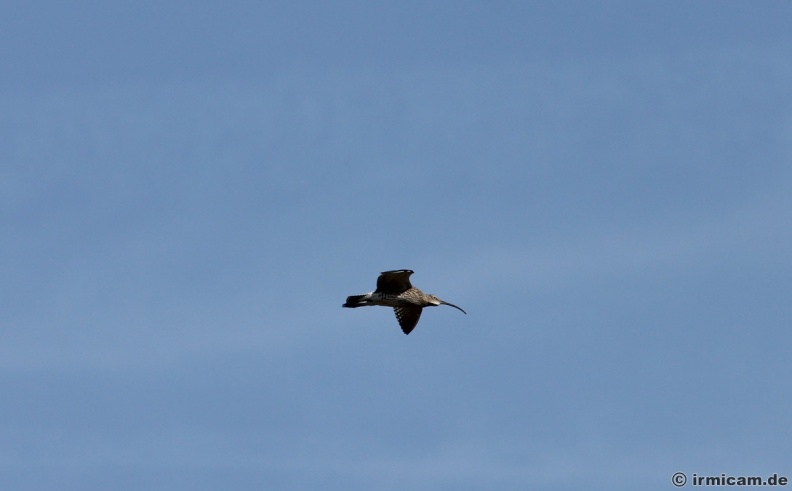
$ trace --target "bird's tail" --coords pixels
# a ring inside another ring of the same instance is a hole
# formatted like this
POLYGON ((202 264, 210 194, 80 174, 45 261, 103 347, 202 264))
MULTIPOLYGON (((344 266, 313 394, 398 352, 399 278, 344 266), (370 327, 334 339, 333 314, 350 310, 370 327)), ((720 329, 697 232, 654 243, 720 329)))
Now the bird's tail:
POLYGON ((353 308, 359 307, 368 305, 365 299, 366 295, 355 295, 347 297, 346 302, 342 307, 353 308))

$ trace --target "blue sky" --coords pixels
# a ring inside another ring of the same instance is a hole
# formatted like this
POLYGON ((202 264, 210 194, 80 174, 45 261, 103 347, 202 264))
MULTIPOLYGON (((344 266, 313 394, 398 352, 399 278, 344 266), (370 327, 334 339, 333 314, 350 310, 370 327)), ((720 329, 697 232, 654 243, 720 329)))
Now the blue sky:
POLYGON ((0 5, 0 294, 0 487, 9 490, 154 490, 273 489, 378 490, 672 489, 671 474, 791 475, 792 223, 792 6, 785 2, 314 2, 11 2, 0 5), (427 309, 413 334, 403 336, 390 309, 341 309, 345 296, 372 290, 380 270, 413 268, 413 284, 467 310, 468 316, 448 307, 427 309))

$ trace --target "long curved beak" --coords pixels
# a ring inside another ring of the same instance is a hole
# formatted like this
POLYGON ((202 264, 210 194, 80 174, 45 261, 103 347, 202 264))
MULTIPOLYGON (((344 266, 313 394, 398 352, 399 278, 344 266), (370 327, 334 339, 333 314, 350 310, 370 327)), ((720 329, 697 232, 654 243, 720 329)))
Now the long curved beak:
POLYGON ((465 314, 467 313, 461 308, 455 305, 448 302, 442 301, 441 300, 441 304, 447 305, 455 308, 461 311, 465 314))

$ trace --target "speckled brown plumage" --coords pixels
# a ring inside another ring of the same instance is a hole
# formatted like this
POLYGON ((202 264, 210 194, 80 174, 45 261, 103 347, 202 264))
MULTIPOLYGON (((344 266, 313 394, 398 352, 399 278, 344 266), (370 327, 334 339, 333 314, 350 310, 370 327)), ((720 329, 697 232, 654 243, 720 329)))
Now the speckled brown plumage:
POLYGON ((411 285, 409 278, 413 271, 404 269, 382 272, 378 278, 376 290, 367 294, 349 296, 342 307, 353 308, 365 306, 386 306, 394 308, 395 315, 403 332, 408 335, 417 325, 424 307, 446 305, 453 307, 465 313, 463 309, 453 304, 444 301, 433 295, 425 293, 411 285))

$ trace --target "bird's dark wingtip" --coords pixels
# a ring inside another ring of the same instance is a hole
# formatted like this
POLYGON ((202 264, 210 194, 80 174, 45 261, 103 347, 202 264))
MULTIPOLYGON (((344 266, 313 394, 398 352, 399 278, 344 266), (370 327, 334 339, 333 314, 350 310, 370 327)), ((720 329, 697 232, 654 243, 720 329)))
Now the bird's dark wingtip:
POLYGON ((348 308, 354 308, 359 307, 365 305, 365 302, 360 302, 366 295, 356 295, 347 297, 346 302, 341 306, 348 308))

